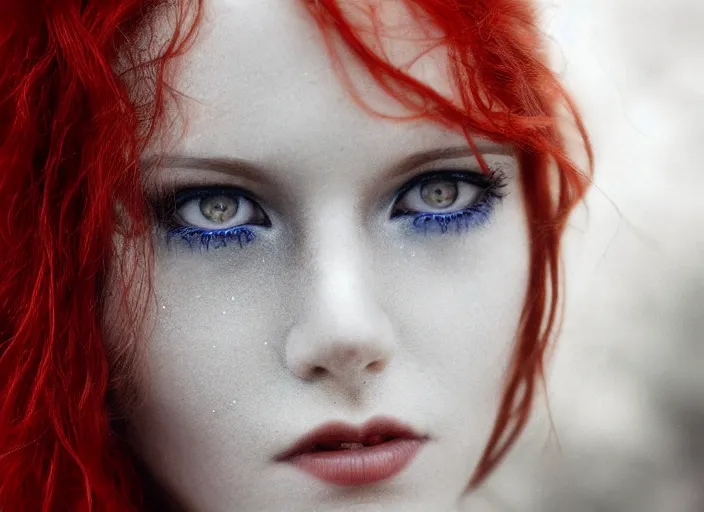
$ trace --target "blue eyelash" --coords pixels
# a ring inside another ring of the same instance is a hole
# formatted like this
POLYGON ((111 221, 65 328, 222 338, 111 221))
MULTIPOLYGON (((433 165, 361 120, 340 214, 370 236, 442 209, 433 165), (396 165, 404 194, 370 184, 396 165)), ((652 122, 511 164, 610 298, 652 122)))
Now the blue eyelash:
POLYGON ((184 226, 170 228, 166 234, 168 245, 175 237, 185 242, 191 249, 197 249, 206 250, 223 248, 235 241, 241 248, 250 243, 256 238, 255 232, 251 229, 245 226, 238 226, 225 230, 204 230, 199 228, 184 226))
POLYGON ((462 210, 450 213, 439 213, 405 212, 396 217, 410 218, 412 226, 416 232, 421 232, 426 236, 430 230, 439 228, 441 234, 446 234, 454 225, 458 234, 484 225, 488 223, 496 205, 505 195, 502 191, 506 184, 506 177, 500 169, 495 169, 490 175, 480 175, 475 172, 470 173, 462 172, 441 172, 421 176, 404 187, 403 193, 415 186, 431 180, 439 176, 456 181, 463 181, 484 188, 483 197, 477 202, 462 210))
POLYGON ((439 227, 441 234, 448 233, 451 227, 455 227, 458 234, 487 224, 490 219, 496 204, 503 197, 495 192, 488 190, 482 200, 461 211, 446 214, 424 213, 408 214, 412 219, 412 225, 415 230, 427 234, 429 229, 439 227))
MULTIPOLYGON (((412 187, 440 176, 449 180, 462 181, 484 188, 482 199, 463 210, 449 213, 404 212, 391 217, 410 219, 415 231, 427 234, 429 230, 438 228, 442 234, 448 233, 451 227, 455 227, 457 233, 465 232, 488 223, 496 205, 504 196, 501 190, 505 185, 506 178, 500 171, 496 171, 487 176, 474 172, 454 172, 443 171, 422 175, 406 184, 396 197, 401 196, 412 187)), ((166 243, 169 249, 174 238, 185 243, 191 249, 207 250, 224 248, 234 242, 241 248, 255 240, 256 234, 251 225, 242 225, 222 230, 208 230, 191 226, 182 226, 173 222, 172 216, 175 209, 186 200, 196 197, 205 189, 213 194, 211 186, 195 189, 181 191, 176 201, 162 198, 156 208, 157 213, 165 227, 166 243)))

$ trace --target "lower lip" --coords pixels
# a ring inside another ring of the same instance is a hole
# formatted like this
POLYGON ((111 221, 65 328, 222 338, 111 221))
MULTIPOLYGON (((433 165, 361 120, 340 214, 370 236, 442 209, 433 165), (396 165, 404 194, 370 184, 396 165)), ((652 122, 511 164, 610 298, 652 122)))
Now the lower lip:
POLYGON ((356 486, 376 483, 393 477, 405 469, 415 457, 424 442, 419 439, 397 439, 376 445, 357 449, 345 450, 313 452, 300 454, 292 459, 292 463, 299 469, 325 482, 347 486, 356 486))

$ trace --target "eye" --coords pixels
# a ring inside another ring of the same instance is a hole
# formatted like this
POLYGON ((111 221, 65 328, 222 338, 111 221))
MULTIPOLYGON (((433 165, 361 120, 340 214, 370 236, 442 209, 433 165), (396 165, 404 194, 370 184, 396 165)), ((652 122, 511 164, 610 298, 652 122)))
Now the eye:
POLYGON ((245 225, 269 225, 268 218, 260 206, 253 200, 246 197, 235 189, 221 188, 198 188, 177 192, 174 207, 171 223, 179 226, 199 229, 205 231, 222 231, 245 225))
POLYGON ((262 208, 248 192, 234 187, 197 187, 183 189, 155 198, 153 205, 158 220, 163 229, 169 248, 172 241, 179 241, 194 249, 208 250, 222 248, 234 242, 241 247, 255 240, 257 236, 257 227, 271 227, 271 222, 262 208))
POLYGON ((494 171, 489 174, 470 171, 436 171, 420 175, 403 186, 398 193, 391 218, 409 218, 413 227, 424 234, 437 230, 442 233, 448 233, 453 226, 457 232, 466 232, 489 221, 493 213, 495 204, 504 197, 501 191, 507 180, 501 171, 494 171))
POLYGON ((466 210, 482 201, 487 192, 496 187, 496 178, 478 173, 472 173, 452 171, 421 175, 402 188, 395 205, 393 216, 420 214, 450 214, 466 210))

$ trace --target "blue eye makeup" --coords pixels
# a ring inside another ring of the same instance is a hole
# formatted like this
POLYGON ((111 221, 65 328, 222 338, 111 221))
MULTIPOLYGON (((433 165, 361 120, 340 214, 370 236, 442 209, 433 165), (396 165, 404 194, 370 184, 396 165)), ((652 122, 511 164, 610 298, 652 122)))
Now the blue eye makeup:
POLYGON ((409 219, 414 229, 425 234, 432 232, 447 233, 452 227, 457 232, 467 231, 488 222, 495 206, 504 196, 503 189, 506 184, 506 177, 501 171, 495 170, 488 174, 471 171, 444 171, 440 170, 418 176, 405 184, 397 194, 391 219, 409 219))
POLYGON ((165 231, 168 245, 177 239, 194 249, 217 249, 235 242, 240 248, 256 239, 256 228, 271 228, 271 223, 265 212, 247 191, 233 187, 194 187, 175 191, 171 194, 160 199, 156 211, 160 223, 165 231))
MULTIPOLYGON (((234 243, 241 248, 255 240, 259 230, 271 228, 271 221, 254 196, 245 189, 217 185, 177 189, 162 195, 154 204, 155 213, 169 246, 176 240, 194 249, 206 250, 222 248, 234 243)), ((486 174, 477 171, 435 170, 418 175, 402 186, 394 197, 390 219, 395 222, 408 221, 415 231, 425 234, 430 232, 447 233, 452 229, 457 232, 467 231, 486 223, 490 218, 496 203, 503 198, 502 188, 506 185, 506 177, 499 170, 486 174)))

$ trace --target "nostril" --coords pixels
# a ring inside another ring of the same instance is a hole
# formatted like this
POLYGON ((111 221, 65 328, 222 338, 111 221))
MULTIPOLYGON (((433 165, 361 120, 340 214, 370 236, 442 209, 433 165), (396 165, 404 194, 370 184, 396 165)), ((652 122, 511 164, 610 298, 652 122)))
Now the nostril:
POLYGON ((385 365, 386 366, 384 362, 380 360, 377 360, 370 363, 366 366, 366 370, 373 372, 379 372, 384 369, 385 365))
POLYGON ((311 372, 311 376, 314 377, 318 377, 323 375, 328 371, 323 368, 324 367, 318 366, 316 366, 312 368, 311 372))

